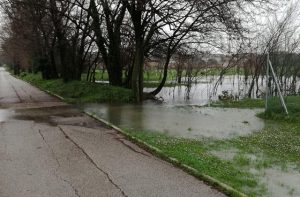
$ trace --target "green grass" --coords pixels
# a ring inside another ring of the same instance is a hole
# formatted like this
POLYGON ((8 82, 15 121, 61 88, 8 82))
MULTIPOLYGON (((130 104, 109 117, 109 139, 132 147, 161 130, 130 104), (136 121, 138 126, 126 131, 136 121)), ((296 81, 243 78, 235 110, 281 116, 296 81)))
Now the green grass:
MULTIPOLYGON (((223 68, 204 68, 206 69, 194 70, 192 71, 191 76, 195 77, 199 76, 214 75, 218 75, 222 72, 223 68)), ((159 70, 149 69, 151 70, 146 70, 144 73, 144 80, 147 81, 160 81, 162 78, 163 74, 163 70, 159 70)), ((238 70, 235 68, 228 68, 225 73, 225 75, 230 75, 243 74, 243 69, 238 70)), ((167 81, 174 80, 176 79, 177 73, 176 69, 170 69, 169 68, 168 73, 167 81)), ((182 73, 182 77, 188 76, 185 69, 182 73)))
POLYGON ((134 100, 134 98, 131 90, 126 89, 118 87, 107 85, 92 83, 84 81, 72 81, 65 84, 61 79, 53 80, 43 80, 40 74, 31 74, 25 73, 27 74, 21 74, 21 79, 22 79, 44 90, 48 90, 63 97, 67 102, 76 103, 101 103, 105 102, 114 103, 132 103, 134 100))
MULTIPOLYGON (((224 69, 225 68, 211 68, 207 69, 204 69, 204 71, 202 71, 201 70, 200 75, 220 75, 220 74, 224 69)), ((234 68, 229 68, 225 69, 225 72, 224 75, 234 75, 238 74, 242 75, 244 74, 244 70, 243 68, 239 68, 239 69, 232 67, 234 68)))
MULTIPOLYGON (((130 129, 125 129, 129 134, 161 150, 163 154, 169 157, 176 158, 180 163, 188 165, 196 169, 200 172, 227 184, 237 190, 251 196, 267 196, 267 186, 260 182, 266 168, 278 167, 283 170, 290 166, 295 166, 300 171, 300 110, 300 97, 294 96, 285 98, 290 112, 288 118, 282 111, 278 98, 274 98, 270 99, 269 111, 258 116, 265 119, 265 128, 250 135, 231 139, 218 140, 210 138, 199 139, 197 140, 178 138, 173 137, 163 134, 153 132, 141 131, 130 129), (213 153, 218 151, 225 156, 223 158, 213 153), (258 173, 253 173, 254 168, 258 173)), ((251 100, 247 99, 239 102, 227 102, 222 106, 227 107, 239 107, 244 108, 249 107, 256 108, 260 108, 264 106, 263 100, 251 100)), ((217 103, 219 107, 223 105, 217 103)))
MULTIPOLYGON (((163 76, 163 70, 149 69, 150 70, 145 70, 144 73, 144 80, 145 82, 150 81, 161 81, 161 80, 163 76)), ((167 81, 175 80, 176 78, 176 70, 174 69, 169 69, 168 72, 167 81)))
MULTIPOLYGON (((104 71, 102 70, 97 69, 95 72, 95 78, 97 82, 97 80, 102 81, 108 81, 109 77, 108 78, 108 73, 105 69, 104 71)), ((87 75, 86 73, 83 73, 81 77, 82 81, 86 81, 87 75)))
MULTIPOLYGON (((149 81, 157 81, 157 82, 161 81, 161 80, 163 76, 163 70, 161 69, 148 69, 144 71, 144 80, 146 84, 149 81)), ((193 70, 191 75, 195 77, 196 76, 214 75, 218 75, 222 72, 222 68, 207 68, 205 69, 201 69, 197 71, 193 70)), ((97 81, 98 80, 107 81, 108 79, 108 74, 106 70, 104 71, 98 69, 97 68, 95 77, 97 81)), ((176 69, 170 69, 169 68, 168 73, 167 81, 171 81, 176 79, 177 73, 176 69)), ((230 68, 226 70, 225 75, 243 74, 243 69, 240 69, 239 71, 235 68, 230 68)), ((83 74, 82 75, 82 81, 86 80, 87 74, 85 73, 83 74)), ((182 77, 186 76, 187 74, 185 70, 182 73, 182 77)), ((125 74, 123 71, 123 76, 124 78, 125 74)))
MULTIPOLYGON (((281 105, 279 98, 280 97, 272 97, 268 99, 268 109, 266 113, 259 114, 258 116, 264 119, 289 122, 293 123, 294 122, 300 121, 300 96, 288 96, 284 98, 287 108, 289 112, 289 116, 286 116, 284 110, 281 105)), ((265 100, 261 99, 242 99, 244 100, 236 101, 229 100, 227 101, 218 101, 211 104, 212 107, 238 108, 264 108, 265 106, 265 100)))

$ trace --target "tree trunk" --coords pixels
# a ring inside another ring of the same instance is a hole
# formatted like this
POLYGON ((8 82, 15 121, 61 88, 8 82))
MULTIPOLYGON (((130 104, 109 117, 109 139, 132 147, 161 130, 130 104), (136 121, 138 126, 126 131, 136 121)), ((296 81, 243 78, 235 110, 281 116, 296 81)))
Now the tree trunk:
POLYGON ((143 100, 143 72, 144 54, 143 44, 142 40, 138 39, 136 41, 136 49, 134 62, 132 72, 131 86, 132 86, 133 93, 135 97, 136 102, 141 103, 143 100))
POLYGON ((165 84, 167 79, 168 73, 168 69, 171 56, 168 52, 168 54, 164 67, 163 77, 161 82, 157 88, 153 91, 150 94, 154 96, 155 96, 161 91, 165 84))
POLYGON ((116 46, 111 46, 110 48, 108 60, 107 65, 107 69, 109 78, 109 82, 111 85, 118 86, 122 86, 122 67, 120 59, 120 48, 118 43, 116 46))

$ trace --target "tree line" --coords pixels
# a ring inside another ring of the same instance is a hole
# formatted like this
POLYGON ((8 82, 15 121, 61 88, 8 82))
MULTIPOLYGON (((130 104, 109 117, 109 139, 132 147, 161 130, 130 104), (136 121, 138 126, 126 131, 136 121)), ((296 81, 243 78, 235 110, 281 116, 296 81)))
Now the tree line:
POLYGON ((244 39, 248 29, 243 26, 243 20, 252 10, 270 3, 268 0, 130 0, 3 0, 0 4, 3 14, 4 24, 2 28, 2 56, 6 62, 18 68, 22 66, 30 69, 34 72, 41 72, 44 79, 52 79, 61 78, 66 82, 73 80, 81 80, 82 72, 91 71, 100 63, 104 65, 108 73, 110 84, 132 89, 137 102, 153 97, 159 93, 166 82, 170 61, 175 54, 187 49, 200 50, 203 45, 214 45, 220 41, 221 37, 231 36, 236 39, 244 39), (163 60, 163 76, 160 83, 154 91, 145 93, 143 81, 145 61, 155 57, 163 60))

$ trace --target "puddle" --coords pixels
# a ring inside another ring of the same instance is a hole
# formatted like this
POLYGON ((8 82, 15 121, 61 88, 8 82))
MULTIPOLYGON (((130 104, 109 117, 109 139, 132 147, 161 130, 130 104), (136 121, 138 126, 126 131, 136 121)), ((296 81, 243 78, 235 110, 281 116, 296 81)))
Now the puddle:
POLYGON ((130 128, 138 130, 162 132, 177 137, 192 138, 197 139, 205 137, 210 137, 218 139, 231 138, 249 134, 253 132, 261 130, 264 126, 264 122, 255 116, 260 110, 240 109, 230 109, 202 107, 188 106, 160 105, 151 103, 147 103, 143 105, 121 105, 99 104, 94 104, 86 105, 83 107, 86 111, 97 114, 97 115, 122 128, 130 128), (248 124, 244 124, 246 120, 248 124))
POLYGON ((15 111, 18 117, 19 116, 23 116, 24 118, 29 117, 27 118, 32 118, 36 117, 36 118, 44 116, 53 116, 58 115, 64 117, 69 117, 78 116, 79 112, 77 109, 71 106, 52 106, 50 107, 34 108, 30 108, 16 109, 15 111))
POLYGON ((46 123, 52 125, 56 125, 60 123, 60 119, 64 119, 66 118, 70 119, 75 118, 83 116, 82 115, 79 110, 71 106, 54 106, 52 107, 34 108, 30 108, 16 109, 13 118, 19 120, 27 120, 42 123, 46 123))
POLYGON ((56 106, 39 108, 33 107, 35 108, 27 108, 25 105, 25 108, 7 109, 0 109, 0 122, 5 122, 11 120, 26 120, 30 121, 46 123, 52 125, 56 125, 57 123, 68 124, 75 124, 82 125, 85 123, 80 122, 80 118, 85 120, 87 119, 81 118, 84 114, 81 114, 79 110, 71 106, 63 105, 65 106, 56 106))
POLYGON ((33 121, 39 123, 43 123, 54 126, 59 125, 65 125, 82 126, 90 128, 95 128, 101 126, 106 126, 101 123, 92 119, 86 115, 82 114, 79 110, 73 107, 68 105, 63 105, 65 106, 60 106, 40 108, 24 108, 22 109, 18 108, 13 110, 5 109, 6 110, 0 109, 0 123, 10 120, 16 120, 33 121))
MULTIPOLYGON (((97 121, 96 121, 83 114, 77 109, 71 106, 65 105, 64 106, 60 106, 40 108, 32 108, 16 109, 15 108, 14 113, 10 114, 9 119, 32 121, 39 123, 45 123, 53 126, 60 125, 65 125, 82 126, 90 128, 95 128, 99 126, 105 126, 97 121)), ((0 123, 1 121, 1 111, 8 111, 6 110, 0 110, 0 123)))

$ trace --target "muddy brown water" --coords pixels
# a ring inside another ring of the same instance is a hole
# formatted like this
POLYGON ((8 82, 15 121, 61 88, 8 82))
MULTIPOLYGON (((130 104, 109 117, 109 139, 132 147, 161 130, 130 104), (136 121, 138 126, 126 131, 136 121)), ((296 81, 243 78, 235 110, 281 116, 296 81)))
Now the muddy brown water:
POLYGON ((205 137, 210 138, 210 137, 218 139, 230 138, 249 134, 253 132, 261 130, 264 126, 264 122, 254 115, 262 110, 244 109, 230 109, 202 107, 187 105, 183 106, 177 105, 155 104, 151 103, 147 103, 142 105, 124 105, 102 104, 90 104, 83 107, 85 111, 93 113, 110 122, 122 128, 127 128, 144 131, 165 133, 171 136, 196 139, 205 137))

